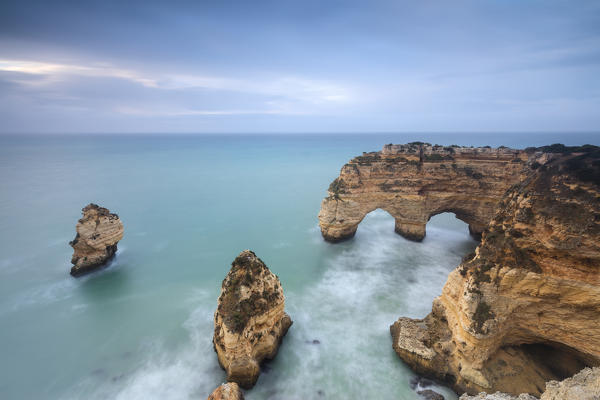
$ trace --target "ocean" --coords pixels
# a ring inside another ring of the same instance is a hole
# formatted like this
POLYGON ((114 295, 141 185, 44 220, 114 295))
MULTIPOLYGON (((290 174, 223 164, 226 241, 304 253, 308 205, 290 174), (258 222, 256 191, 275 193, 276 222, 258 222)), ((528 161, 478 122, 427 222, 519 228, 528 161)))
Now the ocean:
MULTIPOLYGON (((571 145, 600 144, 599 134, 447 134, 143 135, 2 135, 0 141, 0 399, 203 399, 225 379, 212 347, 213 317, 222 281, 238 253, 250 248, 280 277, 286 298, 286 310, 294 322, 274 360, 266 364, 255 388, 245 392, 247 399, 419 399, 408 383, 414 375, 393 352, 388 328, 399 316, 424 317, 431 309, 431 301, 440 294, 448 274, 477 243, 469 237, 467 225, 446 213, 430 219, 424 242, 412 243, 395 234, 393 217, 377 209, 366 217, 353 240, 337 244, 323 242, 316 219, 325 191, 344 163, 365 151, 379 151, 385 143, 402 143, 419 140, 446 145, 536 146, 559 142, 571 145), (115 258, 106 269, 78 278, 69 276, 72 238, 83 207, 92 201, 120 215, 126 231, 115 258)), ((434 387, 448 399, 457 399, 449 388, 434 387)))

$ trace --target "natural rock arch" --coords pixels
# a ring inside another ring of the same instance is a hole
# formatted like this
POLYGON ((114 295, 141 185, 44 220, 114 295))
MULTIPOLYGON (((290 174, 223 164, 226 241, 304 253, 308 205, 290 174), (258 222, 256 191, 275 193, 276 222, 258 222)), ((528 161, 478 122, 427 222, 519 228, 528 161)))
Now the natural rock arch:
POLYGON ((331 183, 328 196, 323 200, 319 217, 322 234, 326 241, 337 242, 353 237, 359 224, 368 213, 376 209, 383 209, 395 218, 395 231, 408 239, 420 241, 425 237, 427 221, 433 216, 445 212, 450 212, 469 225, 470 232, 476 236, 481 234, 490 221, 498 201, 507 189, 521 180, 521 172, 528 155, 523 151, 502 147, 494 149, 486 147, 472 148, 453 146, 446 147, 421 143, 412 143, 405 145, 386 145, 381 152, 365 153, 342 167, 340 176, 331 183))

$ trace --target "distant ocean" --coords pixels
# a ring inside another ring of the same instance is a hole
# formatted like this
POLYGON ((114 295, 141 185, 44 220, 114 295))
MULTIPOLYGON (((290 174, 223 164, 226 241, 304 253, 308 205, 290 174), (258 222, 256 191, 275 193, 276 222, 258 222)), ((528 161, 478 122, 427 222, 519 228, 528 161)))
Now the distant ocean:
MULTIPOLYGON (((427 227, 427 238, 421 243, 409 242, 394 233, 394 219, 380 210, 367 215, 353 240, 333 245, 322 241, 317 220, 321 199, 344 163, 365 151, 379 151, 384 144, 420 141, 443 144, 525 147, 555 143, 600 145, 600 134, 520 134, 187 135, 0 135, 0 399, 204 399, 225 378, 212 347, 213 316, 222 281, 237 253, 251 248, 280 277, 286 297, 286 308, 294 322, 275 360, 266 365, 254 389, 247 392, 247 399, 418 399, 408 382, 414 375, 392 351, 389 327, 399 316, 424 317, 431 309, 431 301, 440 293, 449 272, 476 246, 464 224, 449 213, 433 217, 427 227), (107 269, 76 279, 69 275, 72 238, 83 206, 93 201, 119 214, 126 228, 116 258, 107 269)), ((457 398, 450 390, 438 388, 449 399, 457 398)))

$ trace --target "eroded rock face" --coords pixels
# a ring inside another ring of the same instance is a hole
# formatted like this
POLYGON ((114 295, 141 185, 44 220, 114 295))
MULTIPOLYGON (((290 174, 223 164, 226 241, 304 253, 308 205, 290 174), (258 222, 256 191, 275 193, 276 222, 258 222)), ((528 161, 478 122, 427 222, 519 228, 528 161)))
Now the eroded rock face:
POLYGON ((215 327, 213 341, 220 365, 227 371, 227 381, 236 382, 242 387, 247 389, 253 387, 260 373, 260 363, 265 359, 272 359, 276 356, 281 340, 293 322, 284 310, 285 300, 280 281, 252 251, 245 250, 233 261, 231 269, 223 282, 217 310, 214 317, 215 327))
MULTIPOLYGON (((600 399, 600 368, 586 368, 577 374, 560 382, 556 381, 551 381, 546 384, 546 390, 541 396, 540 400, 596 400, 600 399)), ((475 396, 470 396, 465 394, 460 397, 460 400, 536 400, 536 398, 528 394, 522 394, 518 396, 514 396, 504 393, 498 392, 494 394, 481 393, 475 396)))
POLYGON ((208 400, 244 400, 244 396, 242 392, 237 383, 233 382, 229 382, 221 385, 214 390, 208 398, 208 400))
POLYGON ((440 213, 450 211, 467 223, 472 234, 478 236, 485 228, 493 215, 497 203, 508 188, 521 180, 523 168, 528 155, 525 151, 506 148, 472 148, 453 146, 448 147, 419 143, 403 145, 386 145, 381 152, 365 153, 342 167, 340 175, 330 184, 328 196, 322 202, 319 221, 323 237, 328 241, 335 242, 350 238, 355 234, 358 225, 367 214, 376 209, 383 209, 395 217, 395 231, 408 239, 421 240, 425 237, 425 227, 430 217, 440 213))
POLYGON ((546 391, 541 395, 541 400, 596 400, 600 399, 600 368, 587 368, 572 377, 559 382, 555 381, 551 381, 546 384, 546 391))
POLYGON ((513 186, 502 199, 474 254, 466 257, 459 267, 451 272, 440 296, 433 302, 432 313, 422 320, 400 318, 391 328, 394 349, 405 362, 419 373, 446 381, 458 392, 478 393, 499 391, 515 395, 528 393, 540 396, 548 380, 561 380, 576 373, 586 366, 600 365, 600 149, 588 147, 585 153, 553 154, 535 154, 528 163, 530 170, 522 182, 513 186))
POLYGON ((74 251, 71 261, 73 265, 71 269, 71 275, 76 276, 97 268, 105 264, 113 257, 117 250, 117 243, 122 239, 124 230, 123 225, 117 214, 112 213, 107 209, 94 204, 90 204, 82 209, 83 216, 78 222, 76 226, 76 236, 69 244, 73 247, 74 251))

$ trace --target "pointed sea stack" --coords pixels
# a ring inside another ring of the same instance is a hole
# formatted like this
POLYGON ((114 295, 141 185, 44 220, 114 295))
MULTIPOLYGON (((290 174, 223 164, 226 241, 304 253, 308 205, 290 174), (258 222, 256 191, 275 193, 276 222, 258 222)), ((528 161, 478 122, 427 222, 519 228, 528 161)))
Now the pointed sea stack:
POLYGON ((113 257, 117 250, 117 243, 122 239, 124 230, 123 225, 117 214, 112 213, 107 209, 92 203, 82 209, 83 216, 78 222, 76 226, 77 235, 69 244, 73 247, 74 251, 71 261, 73 265, 70 272, 74 277, 95 269, 105 264, 113 257))
POLYGON ((227 371, 227 381, 238 383, 241 387, 248 389, 254 386, 260 373, 260 363, 265 359, 271 359, 275 357, 282 339, 293 322, 284 310, 285 300, 280 281, 252 251, 245 250, 233 261, 231 269, 222 284, 222 288, 214 318, 215 326, 213 341, 220 365, 227 371))

